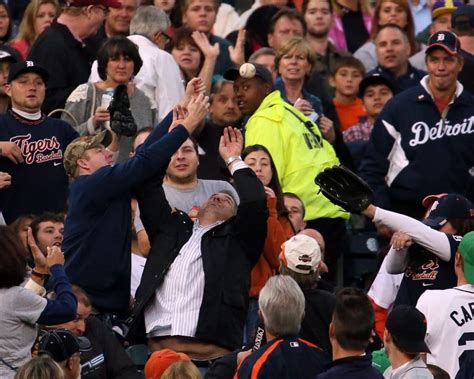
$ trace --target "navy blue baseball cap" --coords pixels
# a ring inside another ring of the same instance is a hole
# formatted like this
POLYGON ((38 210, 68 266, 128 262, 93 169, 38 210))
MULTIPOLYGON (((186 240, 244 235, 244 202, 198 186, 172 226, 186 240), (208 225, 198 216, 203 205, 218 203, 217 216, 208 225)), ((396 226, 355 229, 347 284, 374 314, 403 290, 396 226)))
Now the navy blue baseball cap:
POLYGON ((369 86, 376 85, 384 85, 388 87, 393 94, 394 92, 393 84, 392 80, 382 74, 378 73, 374 73, 374 74, 367 76, 360 82, 359 89, 359 97, 361 98, 364 96, 365 92, 369 86))
MULTIPOLYGON (((248 77, 248 79, 255 77, 259 77, 264 81, 273 85, 273 79, 272 75, 268 69, 263 65, 255 63, 245 63, 245 65, 253 65, 255 69, 255 73, 252 77, 248 77)), ((226 71, 223 76, 226 80, 234 81, 237 77, 241 76, 240 72, 240 68, 236 67, 232 67, 227 70, 226 71)))
POLYGON ((49 77, 49 75, 46 69, 39 65, 38 65, 32 61, 27 60, 13 64, 10 69, 7 82, 10 83, 14 80, 19 76, 25 73, 32 72, 37 73, 43 80, 46 83, 49 77))
POLYGON ((447 31, 440 31, 430 35, 427 46, 426 53, 427 54, 436 48, 440 48, 447 52, 450 55, 455 55, 459 54, 461 49, 460 42, 455 33, 447 31))
POLYGON ((440 198, 433 202, 429 215, 423 222, 425 224, 433 228, 438 229, 447 223, 450 219, 465 219, 474 218, 474 211, 473 204, 468 199, 461 195, 453 193, 451 193, 440 198))

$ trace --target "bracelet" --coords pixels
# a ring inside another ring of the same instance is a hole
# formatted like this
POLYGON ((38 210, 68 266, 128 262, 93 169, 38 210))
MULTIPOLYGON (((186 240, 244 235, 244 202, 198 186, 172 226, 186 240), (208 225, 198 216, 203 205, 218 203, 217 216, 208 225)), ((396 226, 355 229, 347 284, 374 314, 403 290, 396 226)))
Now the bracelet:
POLYGON ((243 159, 239 156, 232 156, 228 158, 225 162, 227 167, 228 167, 234 162, 238 160, 242 160, 243 159))
POLYGON ((40 278, 44 278, 50 274, 46 273, 43 273, 39 272, 34 269, 32 269, 31 272, 32 276, 36 276, 40 278))

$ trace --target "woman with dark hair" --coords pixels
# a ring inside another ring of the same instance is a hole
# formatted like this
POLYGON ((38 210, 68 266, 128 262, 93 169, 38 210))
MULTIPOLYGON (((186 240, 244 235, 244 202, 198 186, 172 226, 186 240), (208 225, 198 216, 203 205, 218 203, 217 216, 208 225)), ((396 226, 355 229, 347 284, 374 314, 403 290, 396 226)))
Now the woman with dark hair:
POLYGON ((31 215, 27 215, 21 216, 16 219, 10 225, 9 223, 9 228, 11 228, 18 237, 18 238, 25 249, 27 249, 28 245, 27 237, 28 227, 30 227, 31 223, 33 220, 35 216, 30 214, 31 215))
POLYGON ((4 0, 0 0, 0 44, 6 43, 10 40, 12 32, 13 22, 10 10, 9 9, 4 0))
MULTIPOLYGON (((142 63, 137 46, 124 36, 108 38, 99 51, 97 58, 99 75, 102 80, 96 83, 84 83, 77 87, 68 98, 65 107, 66 112, 62 114, 62 119, 72 124, 81 135, 93 135, 106 128, 110 120, 110 114, 107 109, 113 96, 114 90, 120 85, 126 85, 130 103, 130 109, 138 129, 155 126, 157 105, 146 96, 144 92, 136 87, 133 82, 133 78, 140 70, 142 63)), ((120 147, 114 158, 120 162, 127 160, 132 148, 132 137, 126 137, 122 136, 120 140, 120 147)))
POLYGON ((388 24, 394 24, 403 29, 407 36, 411 49, 410 56, 414 54, 419 50, 419 46, 415 38, 415 27, 413 17, 407 0, 382 0, 378 2, 373 15, 372 28, 370 35, 371 39, 359 48, 353 55, 362 62, 367 72, 373 69, 377 66, 377 61, 375 45, 374 41, 381 27, 388 24))
MULTIPOLYGON (((48 300, 21 286, 27 274, 26 253, 17 236, 11 229, 5 226, 0 226, 0 288, 0 378, 9 379, 15 377, 15 371, 31 358, 30 351, 36 337, 36 324, 53 325, 70 321, 76 317, 76 311, 77 303, 69 281, 64 271, 64 256, 58 247, 49 248, 45 263, 51 274, 50 280, 57 295, 57 300, 48 300)), ((39 277, 43 278, 48 274, 35 267, 32 271, 32 277, 39 277)))
POLYGON ((198 31, 194 31, 186 25, 175 30, 168 50, 174 58, 180 69, 184 87, 192 79, 199 76, 203 81, 206 88, 206 93, 209 94, 212 84, 212 79, 214 70, 220 51, 218 43, 211 45, 207 36, 203 33, 198 31))
POLYGON ((283 194, 274 162, 268 150, 263 145, 252 145, 246 147, 242 153, 242 158, 247 165, 253 170, 264 186, 267 197, 267 206, 269 213, 267 224, 267 235, 263 252, 259 260, 252 270, 251 277, 249 308, 246 325, 246 336, 249 341, 255 331, 258 317, 258 294, 265 284, 268 279, 276 273, 279 267, 279 255, 281 251, 281 244, 295 234, 288 216, 288 212, 284 204, 283 194))

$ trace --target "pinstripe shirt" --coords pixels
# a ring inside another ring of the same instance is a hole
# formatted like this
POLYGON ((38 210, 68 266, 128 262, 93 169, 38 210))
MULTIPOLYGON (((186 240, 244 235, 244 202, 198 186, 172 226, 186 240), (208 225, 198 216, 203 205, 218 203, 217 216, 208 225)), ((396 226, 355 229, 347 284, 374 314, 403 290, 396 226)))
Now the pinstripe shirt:
POLYGON ((184 244, 165 277, 162 285, 155 293, 155 299, 144 311, 146 332, 148 337, 167 336, 181 336, 194 337, 196 331, 201 304, 203 299, 205 280, 201 251, 201 241, 204 234, 224 221, 220 221, 207 226, 201 226, 196 219, 193 228, 193 232, 189 240, 184 244))

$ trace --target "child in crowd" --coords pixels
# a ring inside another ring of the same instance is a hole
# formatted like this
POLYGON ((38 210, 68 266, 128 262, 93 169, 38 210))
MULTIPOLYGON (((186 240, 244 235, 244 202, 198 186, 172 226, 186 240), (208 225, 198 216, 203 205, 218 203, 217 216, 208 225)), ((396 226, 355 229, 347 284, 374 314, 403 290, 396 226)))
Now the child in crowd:
POLYGON ((362 100, 363 106, 368 115, 360 118, 358 122, 347 129, 343 131, 343 139, 350 151, 356 167, 358 167, 361 160, 364 155, 367 142, 368 141, 376 118, 382 110, 385 105, 394 95, 393 86, 391 80, 379 74, 375 74, 365 78, 360 82, 359 89, 359 95, 362 100))
POLYGON ((365 69, 362 63, 357 59, 351 56, 346 57, 342 57, 336 61, 331 70, 330 85, 335 88, 335 95, 333 102, 339 122, 341 131, 345 130, 359 122, 359 118, 367 115, 364 109, 362 101, 358 96, 359 90, 359 85, 365 75, 365 69))

